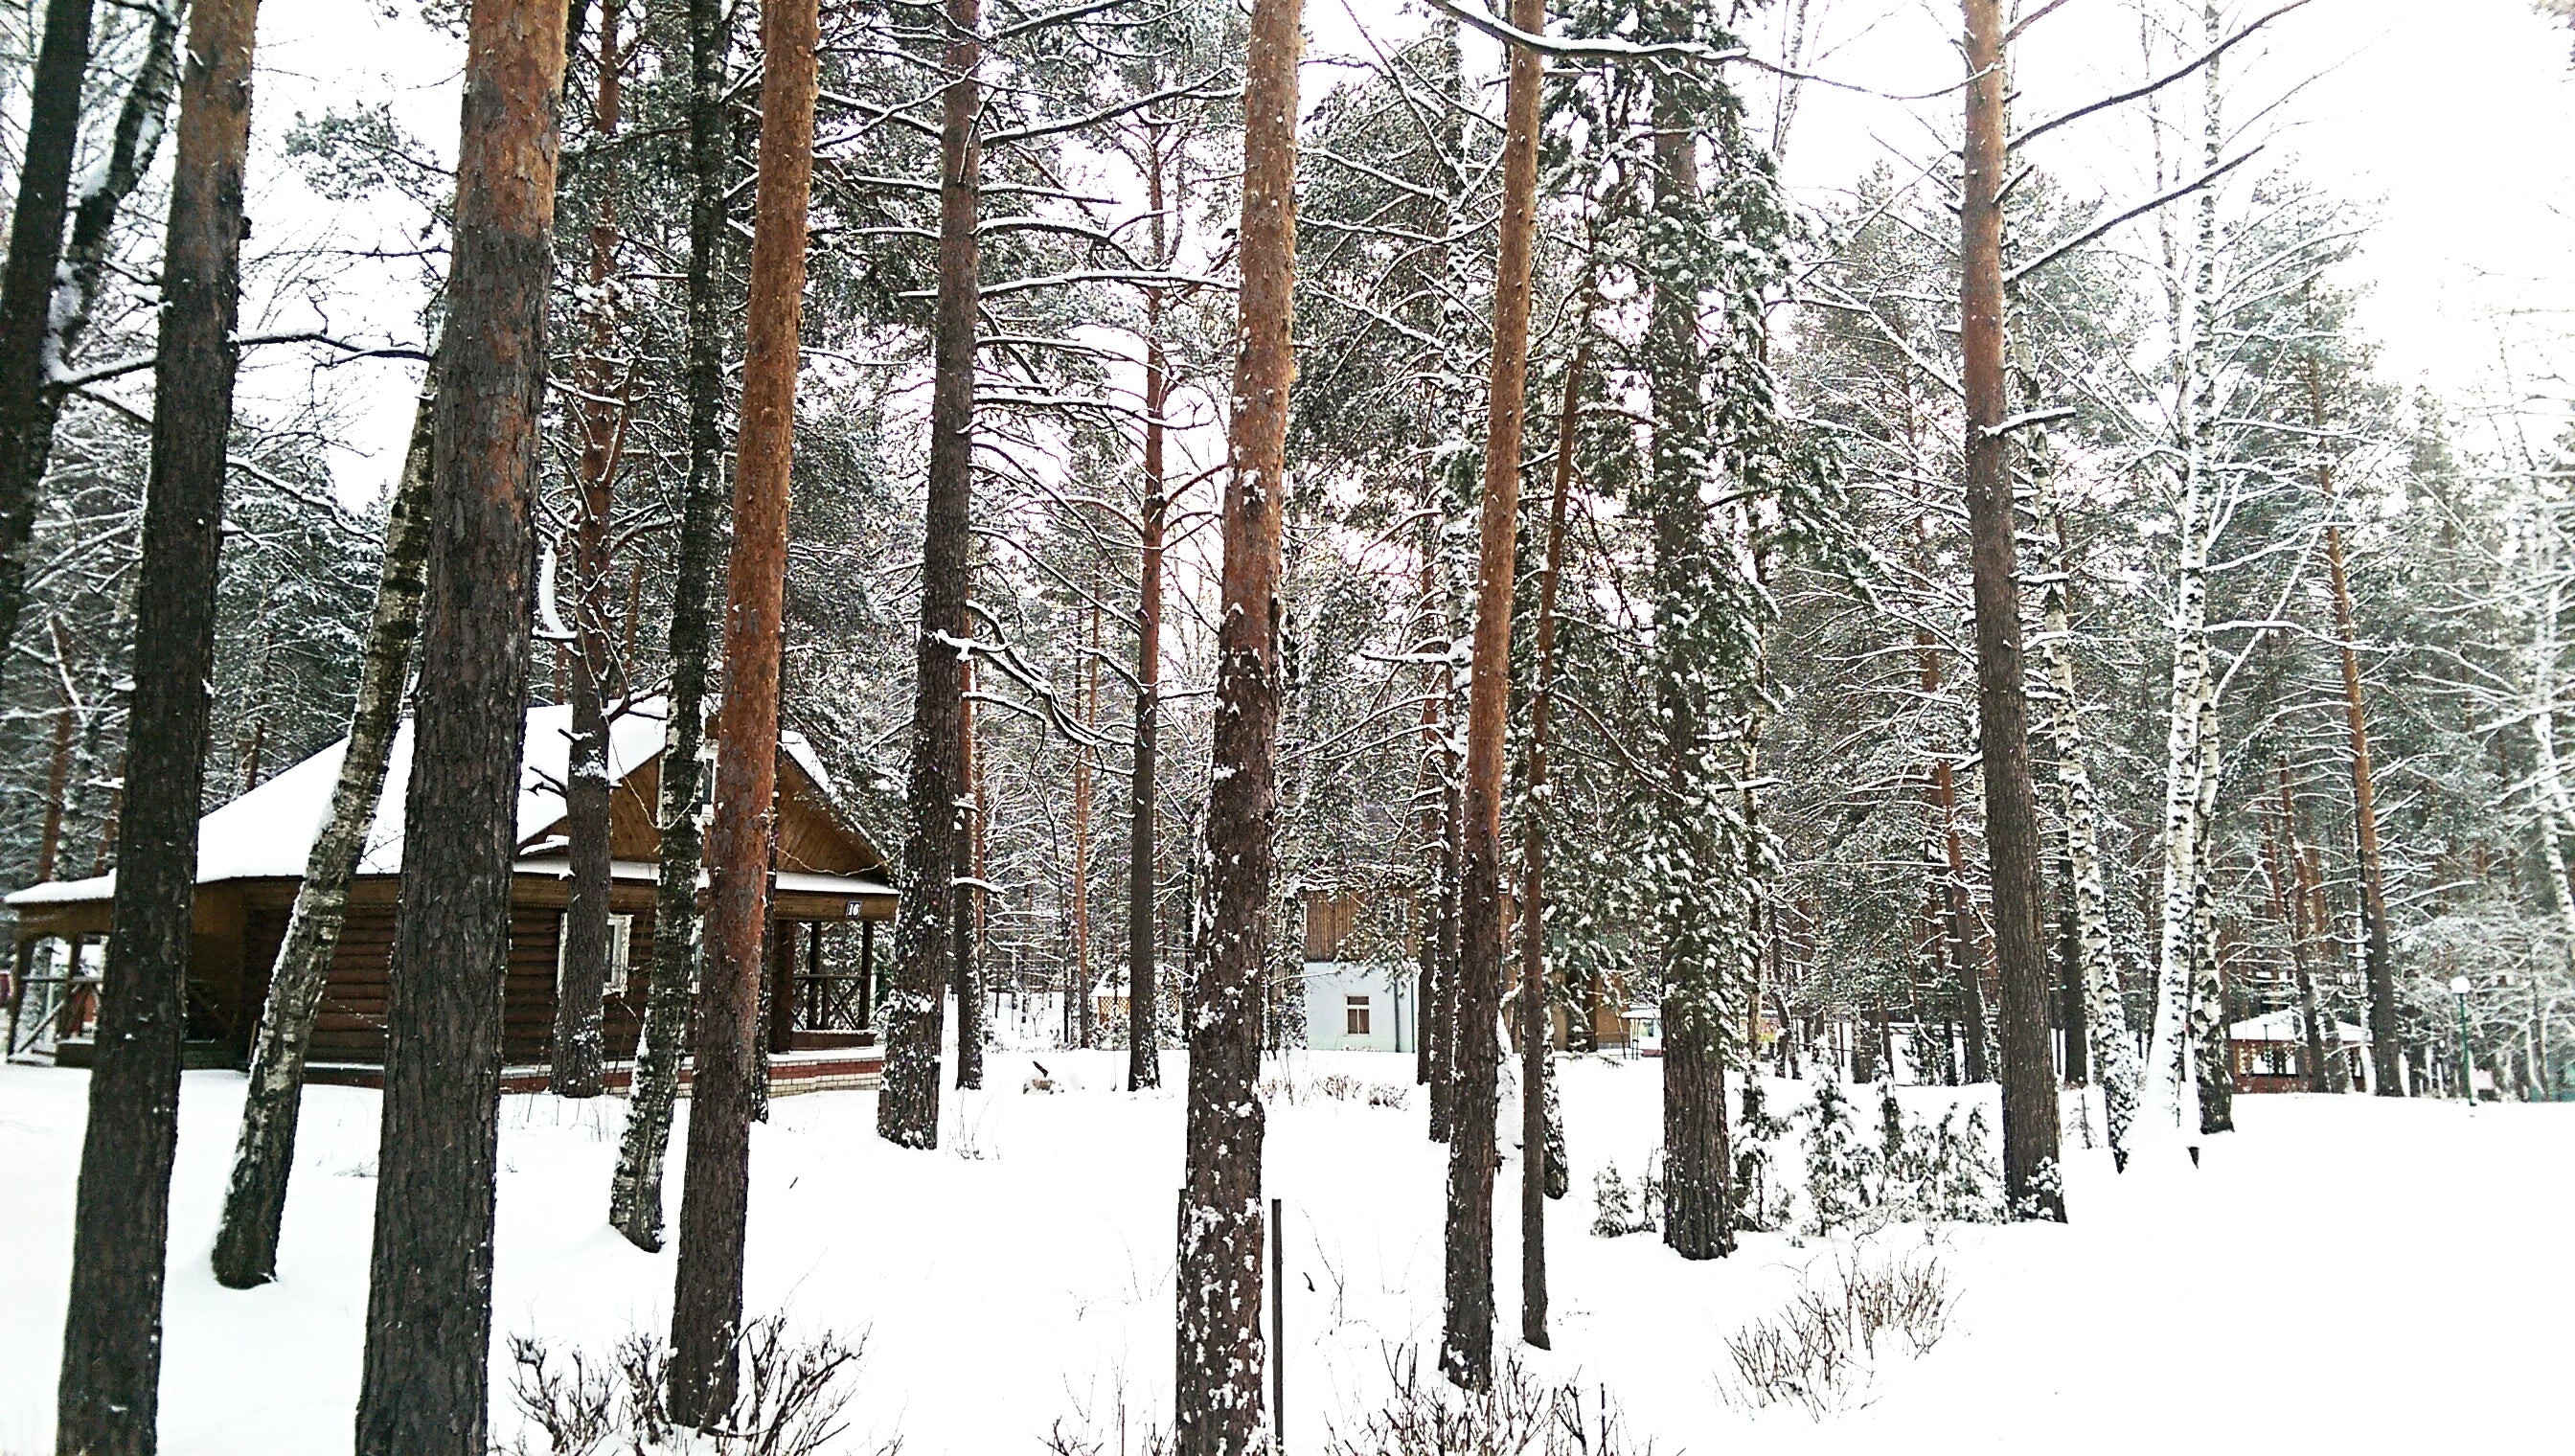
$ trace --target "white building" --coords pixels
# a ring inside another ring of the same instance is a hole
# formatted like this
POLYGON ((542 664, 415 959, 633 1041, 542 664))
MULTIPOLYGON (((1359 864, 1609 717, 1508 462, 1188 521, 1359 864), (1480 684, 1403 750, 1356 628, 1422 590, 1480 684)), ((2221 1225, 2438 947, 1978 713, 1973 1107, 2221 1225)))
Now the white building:
POLYGON ((1319 1050, 1411 1051, 1417 1047, 1414 987, 1411 966, 1311 959, 1302 963, 1307 1047, 1319 1050))

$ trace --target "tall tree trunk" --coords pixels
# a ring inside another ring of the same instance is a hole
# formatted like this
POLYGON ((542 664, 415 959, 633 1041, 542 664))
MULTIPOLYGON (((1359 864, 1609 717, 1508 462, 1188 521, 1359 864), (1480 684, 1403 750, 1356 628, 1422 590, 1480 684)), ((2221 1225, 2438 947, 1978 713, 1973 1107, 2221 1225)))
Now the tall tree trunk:
POLYGON ((0 663, 6 663, 26 601, 26 558, 45 461, 34 448, 52 370, 61 363, 50 317, 63 245, 72 165, 82 112, 83 79, 90 55, 93 0, 49 0, 36 56, 5 270, 0 268, 0 663))
POLYGON ((2002 264, 2006 75, 2000 0, 1965 0, 1967 73, 1961 215, 1961 343, 1967 410, 1967 496, 1976 637, 1980 743, 1993 906, 1993 941, 2001 993, 2000 1036, 2005 1192, 2014 1216, 2063 1219, 2058 1180, 2058 1104, 2049 1038, 2039 835, 2029 761, 2009 438, 2000 430, 2008 413, 2002 264))
MULTIPOLYGON (((2372 765, 2362 694, 2353 608, 2340 523, 2328 520, 2325 537, 2352 775, 2354 826, 2358 849, 2373 1066, 2381 1095, 2399 1095, 2396 1075, 2398 1028, 2395 978, 2390 944, 2372 765)), ((2327 424, 2323 384, 2318 362, 2311 356, 2304 362, 2311 426, 2321 432, 2327 424)), ((2331 465, 2320 461, 2316 471, 2319 490, 2330 506, 2335 494, 2331 465)))
MULTIPOLYGON (((1522 1340, 1536 1348, 1549 1348, 1543 1199, 1557 1194, 1558 1183, 1551 1163, 1562 1142, 1560 1128, 1550 1128, 1548 1111, 1556 1096, 1547 1053, 1548 1028, 1543 919, 1547 808, 1550 802, 1546 748, 1555 671, 1555 614, 1575 445, 1578 437, 1580 383, 1588 363, 1588 342, 1578 345, 1567 370, 1558 426, 1535 631, 1537 667, 1528 710, 1527 806, 1524 824, 1524 881, 1520 903, 1522 1080, 1521 1185, 1522 1340)), ((1568 1006, 1568 1041, 1573 1026, 1568 1006)))
POLYGON ((1291 341, 1300 0, 1254 0, 1245 75, 1245 138, 1230 474, 1224 500, 1224 548, 1214 759, 1207 823, 1212 922, 1190 1013, 1186 1164, 1178 1241, 1175 1444, 1178 1456, 1242 1456, 1257 1446, 1265 1352, 1258 1327, 1264 1292, 1262 1182, 1265 1117, 1258 1091, 1262 1021, 1260 994, 1271 905, 1279 699, 1276 615, 1280 589, 1286 430, 1294 363, 1291 341))
MULTIPOLYGON (((1707 587, 1726 568, 1713 549, 1703 494, 1708 451, 1699 267, 1688 246, 1702 210, 1697 155, 1705 92, 1669 73, 1655 82, 1652 197, 1646 268, 1652 287, 1645 338, 1652 431, 1651 456, 1652 608, 1656 624, 1652 666, 1663 782, 1652 795, 1648 853, 1658 873, 1654 938, 1661 957, 1663 1241, 1684 1259, 1716 1258, 1732 1247, 1725 1067, 1734 1026, 1729 979, 1737 970, 1725 897, 1737 865, 1726 850, 1731 785, 1721 780, 1716 729, 1724 665, 1707 660, 1716 639, 1707 587)), ((1659 5, 1649 30, 1657 41, 1696 42, 1697 12, 1685 4, 1659 5)))
POLYGON ((564 36, 559 11, 540 0, 477 0, 470 11, 448 311, 432 431, 431 540, 390 1005, 365 1355, 356 1419, 357 1456, 481 1456, 487 1450, 491 1288, 502 1020, 532 613, 530 516, 539 464, 564 36))
POLYGON ((237 352, 234 342, 257 0, 199 0, 192 17, 162 279, 151 459, 138 578, 153 585, 138 598, 128 728, 129 795, 119 828, 117 881, 75 1215, 71 1284, 60 1377, 57 1450, 65 1454, 148 1453, 156 1449, 161 1312, 194 908, 224 484, 237 352))
POLYGON ((579 452, 574 479, 573 570, 575 609, 570 649, 571 727, 564 793, 571 874, 552 1048, 550 1087, 567 1098, 594 1098, 604 1090, 604 1004, 610 962, 612 853, 610 839, 612 776, 605 698, 614 667, 609 609, 613 485, 623 441, 625 411, 610 356, 616 342, 618 309, 614 281, 619 236, 615 210, 616 153, 625 55, 619 50, 623 0, 600 0, 593 134, 604 164, 599 211, 590 230, 587 354, 579 367, 579 452))
MULTIPOLYGON (((161 142, 177 82, 178 39, 184 7, 174 4, 153 7, 142 55, 119 109, 102 163, 85 172, 68 203, 71 220, 68 242, 60 242, 60 209, 52 223, 61 251, 50 278, 50 302, 42 305, 45 350, 55 366, 67 365, 85 335, 117 241, 117 224, 124 202, 149 172, 161 142)), ((0 661, 5 661, 17 614, 24 606, 24 557, 62 406, 71 391, 50 375, 10 375, 11 365, 0 370, 0 661), (36 390, 30 403, 15 393, 31 379, 36 390)), ((42 100, 32 110, 22 187, 39 183, 39 163, 53 139, 33 135, 39 118, 51 123, 42 100)), ((49 46, 53 23, 88 10, 88 6, 47 6, 49 46)), ((47 85, 46 59, 39 57, 38 90, 47 85)), ((32 204, 22 190, 19 216, 33 218, 23 210, 32 204)), ((0 298, 0 310, 14 308, 0 298)))
POLYGON ((2194 856, 2196 876, 2192 891, 2191 936, 2193 957, 2192 1041, 2200 1133, 2207 1134, 2233 1130, 2231 1042, 2215 913, 2211 839, 2222 772, 2213 689, 2203 697, 2198 737, 2200 758, 2195 826, 2200 841, 2194 856))
POLYGON ((817 0, 774 0, 762 10, 763 70, 754 234, 723 645, 726 672, 714 805, 707 846, 709 871, 703 984, 695 1027, 696 1066, 681 1213, 668 1391, 673 1418, 704 1430, 723 1418, 733 1404, 736 1342, 740 1330, 753 1085, 761 1069, 757 1007, 768 920, 779 728, 780 659, 800 331, 820 39, 817 0))
MULTIPOLYGON (((1157 790, 1164 541, 1168 509, 1164 412, 1168 396, 1168 362, 1162 338, 1163 292, 1157 287, 1146 291, 1144 498, 1140 524, 1139 628, 1129 842, 1129 1089, 1160 1086, 1157 953, 1157 790)), ((1149 141, 1148 194, 1157 267, 1168 264, 1161 133, 1158 129, 1149 141)))
MULTIPOLYGON (((2564 835, 2575 830, 2575 805, 2565 781, 2555 735, 2555 709, 2560 696, 2558 627, 2563 608, 2563 579, 2559 566, 2559 543, 2552 502, 2534 502, 2534 576, 2541 586, 2541 597, 2533 616, 2526 712, 2536 764, 2531 791, 2552 900, 2567 942, 2570 965, 2575 963, 2575 880, 2564 845, 2564 835)), ((2387 1095, 2386 1057, 2372 1017, 2373 1071, 2381 1095, 2387 1095)))
POLYGON ((2278 765, 2279 792, 2277 825, 2270 868, 2275 912, 2289 937, 2299 1002, 2306 1081, 2311 1092, 2339 1091, 2336 1073, 2341 1070, 2339 1026, 2327 1022, 2317 994, 2313 963, 2317 934, 2309 913, 2311 900, 2304 882, 2302 838, 2288 764, 2283 759, 2278 765))
MULTIPOLYGON (((1440 737, 1439 711, 1443 696, 1428 691, 1441 677, 1434 669, 1425 685, 1420 714, 1421 767, 1415 796, 1419 805, 1418 830, 1426 870, 1415 913, 1415 1082, 1425 1087, 1429 1136, 1435 1141, 1445 1138, 1442 1084, 1445 1073, 1436 1028, 1435 1010, 1441 983, 1438 935, 1444 891, 1438 853, 1443 837, 1436 763, 1440 737)), ((1432 538, 1425 537, 1420 579, 1422 603, 1429 604, 1434 578, 1432 538)))
POLYGON ((937 1145, 938 1065, 955 893, 952 884, 965 788, 957 755, 962 685, 959 643, 971 635, 967 615, 979 263, 977 236, 981 161, 980 0, 946 0, 945 90, 941 151, 941 213, 922 605, 908 805, 907 876, 897 926, 894 981, 883 1002, 888 1038, 879 1115, 879 1134, 900 1145, 924 1149, 937 1145))
MULTIPOLYGON (((2223 504, 2214 498, 2214 260, 2216 237, 2213 190, 2200 192, 2198 245, 2186 300, 2175 302, 2175 334, 2182 336, 2182 307, 2188 309, 2178 419, 2183 494, 2176 511, 2175 649, 2169 707, 2163 832, 2163 883, 2155 1021, 2145 1070, 2144 1105, 2154 1134, 2197 1124, 2186 1102, 2198 1094, 2191 1037, 2203 1028, 2196 1015, 2199 959, 2194 908, 2204 873, 2201 777, 2206 760, 2198 735, 2213 717, 2214 676, 2207 638, 2207 566, 2223 504)), ((2203 145, 2206 163, 2215 166, 2217 145, 2217 63, 2205 67, 2203 145)), ((2203 9, 2204 28, 2213 44, 2218 23, 2214 8, 2203 9)))
POLYGON ((982 830, 982 801, 976 789, 982 772, 975 741, 974 667, 971 661, 961 663, 960 749, 961 781, 974 805, 972 827, 957 836, 953 928, 954 994, 958 1003, 956 1085, 962 1089, 981 1089, 984 1074, 982 996, 977 932, 980 868, 977 850, 982 830))
POLYGON ((1092 616, 1077 677, 1084 740, 1074 744, 1073 785, 1074 834, 1070 916, 1073 941, 1074 976, 1078 995, 1079 1045, 1087 1049, 1096 1043, 1096 1008, 1092 994, 1090 915, 1093 797, 1092 749, 1089 740, 1097 720, 1097 668, 1100 625, 1096 608, 1092 616))
MULTIPOLYGON (((1490 1385, 1495 1301, 1492 1277, 1497 1096, 1503 926, 1501 825, 1520 458, 1525 424, 1528 322, 1535 223, 1538 105, 1544 63, 1535 51, 1513 46, 1509 57, 1486 430, 1479 509, 1479 572, 1468 694, 1467 747, 1462 802, 1462 901, 1457 1003, 1457 1088, 1451 1128, 1445 1222, 1445 1309, 1441 1361, 1449 1380, 1474 1391, 1490 1385)), ((1512 25, 1528 33, 1544 29, 1544 0, 1511 0, 1512 25)), ((1541 1072, 1523 1088, 1523 1103, 1543 1113, 1543 1022, 1530 1054, 1541 1072)), ((1524 1151, 1525 1167, 1543 1165, 1543 1138, 1524 1151)), ((1542 1307, 1536 1341, 1543 1345, 1542 1307)))
POLYGON ((2083 997, 2089 1068, 2102 1091, 2106 1134, 2116 1166, 2124 1168, 2136 1109, 2138 1069, 2110 955, 2111 938, 2098 845, 2100 813, 2088 770, 2074 671, 2070 600, 2071 559, 2062 516, 2054 511, 2052 473, 2042 471, 2038 479, 2054 535, 2056 559, 2043 600, 2045 632, 2041 651, 2052 689, 2048 699, 2060 813, 2066 831, 2074 991, 2083 997))
POLYGON ((725 316, 720 267, 728 245, 726 195, 729 125, 723 97, 734 36, 725 0, 686 0, 691 82, 687 119, 691 182, 686 371, 689 464, 683 491, 668 647, 671 678, 659 774, 660 847, 650 988, 630 1090, 630 1107, 611 1190, 610 1222, 640 1249, 659 1250, 664 1218, 662 1183, 696 971, 697 883, 703 846, 700 817, 705 777, 700 759, 709 676, 715 566, 720 543, 724 482, 722 425, 725 316))
POLYGON ((327 819, 315 841, 272 969, 252 1056, 237 1144, 213 1254, 215 1277, 229 1288, 250 1288, 273 1279, 314 1022, 343 923, 348 888, 361 857, 382 795, 420 621, 430 504, 435 365, 418 403, 402 475, 388 513, 384 554, 351 723, 327 819))

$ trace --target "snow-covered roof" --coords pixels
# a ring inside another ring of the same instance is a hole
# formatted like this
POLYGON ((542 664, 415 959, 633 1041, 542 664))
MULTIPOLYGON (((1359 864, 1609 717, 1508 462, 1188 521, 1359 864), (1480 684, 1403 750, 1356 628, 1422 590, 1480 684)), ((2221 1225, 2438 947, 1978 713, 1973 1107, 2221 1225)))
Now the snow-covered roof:
MULTIPOLYGON (((2299 1013, 2294 1009, 2283 1009, 2233 1023, 2229 1030, 2230 1039, 2238 1041, 2304 1042, 2304 1034, 2299 1013)), ((2347 1045, 2367 1045, 2370 1037, 2364 1028, 2350 1023, 2336 1021, 2340 1043, 2347 1045)))
MULTIPOLYGON (((326 819, 349 740, 344 737, 206 815, 200 822, 199 883, 261 878, 299 878, 326 819)), ((562 822, 571 740, 571 709, 561 705, 535 708, 528 712, 517 818, 519 844, 529 846, 562 822)), ((363 875, 399 872, 414 728, 408 718, 400 726, 390 751, 385 782, 357 872, 363 875)), ((657 695, 628 703, 609 723, 609 770, 612 781, 621 781, 658 756, 664 744, 665 701, 657 695)), ((113 893, 114 874, 42 883, 6 896, 6 904, 19 907, 109 898, 113 893)), ((818 755, 800 733, 783 731, 781 749, 830 796, 832 783, 818 755)))

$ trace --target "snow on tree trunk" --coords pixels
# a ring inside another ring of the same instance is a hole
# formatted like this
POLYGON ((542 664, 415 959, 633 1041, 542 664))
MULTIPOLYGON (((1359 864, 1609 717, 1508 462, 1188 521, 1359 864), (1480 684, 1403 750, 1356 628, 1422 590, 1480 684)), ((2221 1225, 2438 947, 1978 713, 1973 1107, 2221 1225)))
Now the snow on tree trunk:
POLYGON ((1207 864, 1213 912, 1208 947, 1186 1018, 1189 1048, 1185 1174, 1178 1233, 1175 1447, 1180 1456, 1243 1456, 1259 1443, 1264 1347, 1259 1326, 1264 1294, 1262 1181, 1265 1115, 1258 1093, 1262 1022, 1260 993, 1271 907, 1279 701, 1276 614, 1280 588, 1286 434, 1294 360, 1291 339, 1294 246, 1299 0, 1255 0, 1250 19, 1244 95, 1245 131, 1229 477, 1226 487, 1213 780, 1207 811, 1207 864))
POLYGON ((2007 75, 2004 28, 1998 0, 1965 0, 1967 74, 1962 182, 1960 332, 1967 433, 1967 497, 1975 628, 1979 737, 1992 901, 1993 943, 2002 1003, 1998 1019, 2006 1200, 2015 1216, 2063 1218, 2058 1181, 2058 1101, 2048 1022, 2039 831, 2029 764, 2009 438, 2001 431, 2008 411, 2002 257, 2007 75))
MULTIPOLYGON (((1472 1391, 1490 1386, 1496 1302, 1492 1277, 1494 1234, 1493 1186, 1497 1169, 1497 1060, 1506 1042, 1481 1032, 1500 1015, 1503 945, 1501 823, 1521 445, 1525 428, 1527 357, 1535 228, 1538 110, 1543 65, 1536 53, 1520 46, 1509 53, 1496 273, 1493 290, 1490 372, 1478 526, 1479 566, 1468 696, 1467 745, 1462 819, 1463 871, 1457 1017, 1470 1032, 1460 1040, 1445 1211, 1445 1297, 1441 1365, 1449 1380, 1472 1391)), ((1523 1088, 1527 1124, 1541 1131, 1522 1151, 1543 1164, 1543 1013, 1531 1013, 1531 1058, 1538 1071, 1523 1088)), ((1526 32, 1543 30, 1543 0, 1511 0, 1512 24, 1526 32)), ((1531 960, 1527 1001, 1540 1004, 1531 960)))
POLYGON ((343 922, 348 886, 362 855, 384 784, 420 619, 428 530, 435 368, 417 406, 403 471, 388 512, 384 552, 353 713, 327 819, 313 845, 270 976, 250 1063, 243 1112, 213 1255, 215 1277, 229 1288, 250 1288, 273 1279, 313 1025, 343 922))
POLYGON ((598 30, 598 74, 592 125, 607 173, 590 237, 589 296, 581 303, 589 325, 585 356, 577 367, 579 451, 575 470, 572 556, 575 608, 570 656, 571 728, 564 792, 571 878, 562 931, 562 963, 552 1046, 550 1087, 564 1097, 593 1098, 604 1090, 604 1006, 611 949, 611 774, 605 695, 613 668, 609 611, 612 493, 626 415, 609 355, 615 344, 619 312, 615 276, 618 233, 613 202, 624 58, 618 51, 624 0, 601 0, 598 30))
POLYGON ((35 450, 39 413, 52 372, 62 360, 50 317, 63 250, 72 166, 80 128, 84 72, 90 60, 93 0, 50 0, 45 9, 18 163, 20 169, 5 269, 0 269, 0 663, 6 662, 26 600, 27 555, 45 463, 35 450))
POLYGON ((2222 773, 2214 686, 2200 705, 2198 784, 2193 826, 2199 841, 2195 850, 2191 913, 2192 978, 2191 1048, 2196 1086, 2199 1133, 2232 1131, 2232 1060, 2220 948, 2215 915, 2211 840, 2222 773))
POLYGON ((359 1456, 483 1456, 487 1444, 492 1252, 505 975, 531 624, 532 504, 538 475, 564 29, 536 0, 479 0, 470 10, 446 338, 470 342, 440 359, 432 436, 431 532, 398 919, 387 1015, 388 1039, 367 1326, 354 1440, 359 1456))
POLYGON ((2563 580, 2560 572, 2557 531, 2551 504, 2542 502, 2536 505, 2531 526, 2535 577, 2542 584, 2529 651, 2527 718, 2533 744, 2535 768, 2531 790, 2553 904, 2565 938, 2570 965, 2575 965, 2575 882, 2570 882, 2565 836, 2575 830, 2575 802, 2566 783, 2555 739, 2554 706, 2560 694, 2558 624, 2563 605, 2563 580))
POLYGON ((2038 469, 2041 511, 2051 519, 2058 553, 2042 596, 2043 635, 2039 645, 2051 689, 2046 701, 2058 791, 2058 805, 2067 840, 2073 933, 2069 947, 2076 961, 2075 984, 2083 998, 2091 1076, 2101 1088, 2107 1136, 2116 1165, 2125 1166, 2138 1093, 2138 1066, 2109 954, 2111 937, 2099 847, 2100 813, 2088 769, 2074 668, 2070 600, 2070 561, 2065 548, 2063 519, 2053 510, 2053 471, 2038 469))
POLYGON ((639 1249, 660 1249, 664 1215, 662 1183, 698 964, 696 896, 703 846, 704 765, 701 760, 713 626, 713 596, 724 493, 722 446, 724 302, 720 286, 721 261, 728 247, 726 188, 730 126, 723 99, 734 35, 724 0, 686 0, 691 89, 687 125, 691 174, 686 363, 689 459, 683 491, 668 643, 670 682, 656 812, 660 838, 650 986, 629 1093, 630 1106, 611 1188, 610 1222, 639 1249))
MULTIPOLYGON (((1579 417, 1581 383, 1588 364, 1588 342, 1579 345, 1567 368, 1557 430, 1535 633, 1537 665, 1528 711, 1527 799, 1524 812, 1523 887, 1519 905, 1522 1066, 1521 1189, 1522 1340, 1536 1348, 1549 1348, 1543 1200, 1562 1195, 1564 1141, 1548 1047, 1544 899, 1549 782, 1546 752, 1555 671, 1556 604, 1579 417)), ((1568 1042, 1576 1008, 1567 998, 1568 1042)))
POLYGON ((156 1449, 162 1306, 195 897, 228 441, 233 418, 239 278, 256 0, 198 0, 189 29, 190 69, 183 90, 164 257, 149 476, 144 503, 138 597, 127 726, 128 792, 120 819, 112 915, 74 1216, 69 1306, 63 1337, 56 1446, 63 1452, 148 1453, 156 1449))
POLYGON ((766 979, 779 732, 780 655, 818 58, 819 24, 816 0, 775 0, 762 11, 763 60, 757 183, 723 648, 726 675, 714 803, 706 849, 709 870, 703 980, 695 1025, 696 1065, 681 1212, 667 1395, 673 1418, 703 1430, 732 1408, 741 1318, 753 1087, 762 1070, 759 988, 766 979))
POLYGON ((952 975, 957 840, 965 830, 967 788, 959 755, 970 562, 977 310, 979 297, 978 198, 981 170, 980 0, 947 0, 940 175, 941 211, 921 620, 907 804, 909 823, 891 981, 882 1005, 887 1038, 879 1116, 880 1135, 904 1147, 929 1148, 937 1144, 943 1010, 952 975))
MULTIPOLYGON (((1147 291, 1143 408, 1146 416, 1143 448, 1144 500, 1140 520, 1137 680, 1130 793, 1128 1033, 1130 1091, 1159 1086, 1158 964, 1158 773, 1163 602, 1163 547, 1168 510, 1164 412, 1168 395, 1168 364, 1162 339, 1163 293, 1156 287, 1147 291)), ((1156 266, 1169 263, 1169 238, 1163 203, 1163 156, 1159 135, 1152 141, 1147 180, 1156 266)))

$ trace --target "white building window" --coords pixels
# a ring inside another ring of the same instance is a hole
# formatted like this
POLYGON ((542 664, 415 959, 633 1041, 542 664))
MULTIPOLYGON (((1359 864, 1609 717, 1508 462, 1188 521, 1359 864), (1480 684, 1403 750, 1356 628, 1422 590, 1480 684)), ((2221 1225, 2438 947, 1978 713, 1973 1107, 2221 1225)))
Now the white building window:
POLYGON ((1371 1029, 1371 1012, 1370 997, 1363 995, 1347 995, 1345 999, 1345 1035, 1358 1037, 1369 1036, 1371 1029))
MULTIPOLYGON (((608 963, 604 980, 605 994, 641 994, 648 988, 634 982, 630 953, 633 918, 632 913, 612 913, 609 917, 608 963)), ((558 996, 561 992, 569 936, 559 927, 558 942, 558 996)))

